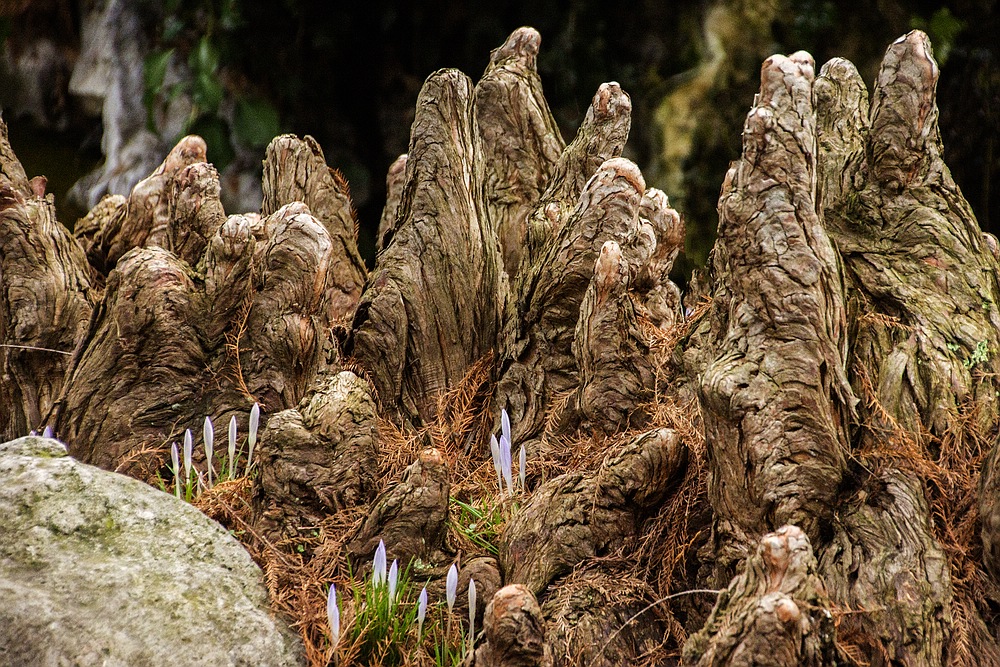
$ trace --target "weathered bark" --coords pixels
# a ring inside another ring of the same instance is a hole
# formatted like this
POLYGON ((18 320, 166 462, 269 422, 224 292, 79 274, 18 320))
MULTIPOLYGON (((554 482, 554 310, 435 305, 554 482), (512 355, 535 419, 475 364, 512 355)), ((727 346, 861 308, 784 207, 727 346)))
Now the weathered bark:
MULTIPOLYGON (((684 299, 698 318, 686 319, 670 271, 684 238, 681 217, 621 153, 630 124, 630 98, 614 83, 601 86, 574 141, 565 147, 545 103, 536 66, 540 36, 524 27, 496 50, 479 85, 448 69, 431 75, 421 93, 408 152, 391 167, 376 268, 367 279, 354 244, 354 219, 346 187, 311 140, 279 136, 268 150, 263 213, 225 217, 202 140, 189 136, 129 198, 106 198, 77 225, 76 240, 57 226, 41 180, 28 181, 5 141, 0 141, 0 332, 3 343, 0 426, 10 436, 48 422, 82 459, 139 473, 144 455, 159 467, 165 445, 208 415, 219 425, 259 400, 271 416, 260 447, 250 523, 271 545, 355 514, 365 519, 305 559, 344 586, 343 552, 362 577, 380 539, 403 566, 414 559, 433 599, 442 598, 447 568, 460 562, 458 614, 475 579, 484 635, 466 662, 477 665, 619 664, 658 660, 704 623, 683 651, 686 664, 844 665, 849 655, 883 666, 1000 662, 1000 584, 1000 308, 997 239, 982 234, 942 160, 933 91, 938 72, 924 34, 913 32, 889 47, 869 109, 865 85, 846 60, 828 62, 816 80, 808 53, 768 58, 743 137, 743 153, 722 184, 719 236, 708 273, 694 276, 684 299), (514 452, 526 445, 530 491, 503 501, 498 556, 454 550, 448 517, 452 477, 461 497, 494 501, 484 433, 503 407, 511 414, 514 452), (377 442, 375 424, 386 417, 431 444, 397 481, 377 479, 403 456, 392 438, 377 442), (676 598, 728 584, 712 613, 676 598), (356 374, 342 370, 331 330, 351 321, 346 343, 356 374)), ((318 648, 320 612, 305 604, 299 621, 318 648)))
POLYGON ((795 526, 786 526, 761 538, 755 553, 746 561, 744 572, 724 590, 703 629, 691 637, 685 646, 682 665, 713 666, 793 665, 808 666, 835 665, 845 660, 835 645, 834 621, 823 583, 817 572, 817 564, 808 537, 795 526))
POLYGON ((593 473, 567 473, 547 482, 535 490, 526 506, 507 523, 501 540, 500 555, 506 582, 523 584, 536 595, 541 594, 551 582, 590 557, 607 554, 627 537, 634 535, 642 519, 669 494, 686 461, 687 451, 676 433, 668 429, 659 429, 637 436, 593 473))
POLYGON ((174 253, 157 246, 132 250, 109 276, 105 295, 81 344, 83 349, 69 372, 55 422, 57 432, 67 438, 72 454, 91 463, 114 469, 130 451, 144 447, 160 447, 186 425, 195 430, 207 414, 218 424, 226 424, 233 413, 245 412, 256 398, 269 412, 296 405, 317 371, 325 367, 324 342, 330 327, 329 292, 340 291, 334 281, 332 245, 326 231, 302 204, 291 204, 265 219, 234 216, 219 228, 210 242, 204 278, 174 253))
POLYGON ((377 490, 378 444, 375 403, 367 384, 350 371, 343 371, 325 379, 321 385, 304 397, 297 408, 280 412, 272 416, 261 436, 256 461, 260 471, 255 484, 254 525, 261 535, 273 542, 300 536, 302 527, 317 526, 324 517, 341 509, 368 504, 377 490))
MULTIPOLYGON (((997 263, 941 159, 933 94, 937 71, 924 34, 914 32, 896 42, 886 53, 869 116, 865 88, 852 65, 839 59, 825 65, 809 97, 812 63, 802 56, 765 62, 760 99, 748 118, 743 160, 730 172, 720 204, 722 220, 713 268, 716 282, 712 315, 695 339, 704 352, 706 340, 732 341, 735 351, 710 365, 704 375, 702 405, 712 466, 718 564, 727 569, 743 544, 780 521, 797 521, 810 535, 830 597, 838 605, 863 612, 840 627, 868 657, 892 664, 935 665, 950 661, 992 663, 998 646, 988 629, 992 616, 981 602, 982 575, 965 554, 976 549, 965 513, 975 510, 969 474, 997 435, 996 373, 997 263), (810 240, 820 263, 788 284, 781 275, 801 253, 802 239, 810 240), (750 262, 733 263, 732 231, 748 240, 750 262), (781 348, 780 364, 756 364, 748 375, 744 359, 781 348), (837 260, 817 223, 817 211, 843 259, 845 285, 841 287, 837 260), (757 202, 762 214, 742 219, 732 216, 744 201, 757 202), (778 415, 766 415, 771 395, 789 397, 778 415), (730 459, 733 442, 745 442, 751 457, 730 459), (733 414, 734 397, 743 395, 751 409, 733 414), (952 572, 961 572, 961 588, 953 591, 952 572), (748 424, 744 415, 756 413, 768 419, 748 424), (852 417, 852 393, 864 399, 852 417), (803 287, 814 290, 811 299, 802 299, 803 287), (790 451, 773 444, 796 442, 790 451), (737 280, 746 286, 735 300, 737 280)), ((992 501, 988 464, 981 479, 979 505, 986 516, 992 501)), ((771 629, 741 629, 745 642, 771 629)), ((990 524, 983 522, 983 543, 990 544, 990 524)), ((798 664, 791 654, 778 664, 798 664)))
POLYGON ((640 205, 640 217, 644 225, 648 225, 655 241, 655 248, 646 266, 642 268, 632 285, 633 289, 640 295, 646 317, 659 328, 666 330, 683 321, 684 316, 680 288, 668 278, 675 261, 684 244, 685 227, 679 213, 672 208, 666 195, 656 188, 650 188, 646 192, 640 205))
POLYGON ((523 585, 515 584, 506 586, 493 595, 484 614, 484 641, 476 650, 472 664, 478 667, 551 667, 552 659, 549 644, 545 642, 545 622, 534 595, 523 585))
POLYGON ((542 432, 545 414, 555 394, 572 390, 576 383, 576 366, 572 354, 572 341, 579 314, 579 308, 600 249, 606 240, 614 240, 624 247, 631 246, 637 236, 639 204, 646 186, 636 165, 622 159, 603 161, 619 155, 628 133, 631 106, 628 96, 615 84, 604 84, 596 95, 576 138, 563 152, 552 172, 550 184, 542 195, 528 223, 528 241, 523 268, 511 285, 512 311, 508 314, 501 343, 501 379, 496 396, 498 405, 506 406, 511 415, 516 440, 538 437, 542 432))
MULTIPOLYGON (((998 369, 998 287, 996 258, 943 162, 934 96, 938 73, 926 36, 914 31, 890 46, 877 80, 870 114, 866 95, 857 92, 860 79, 849 63, 833 62, 822 71, 817 96, 825 102, 819 108, 828 177, 823 199, 828 225, 842 252, 853 297, 867 316, 859 316, 851 381, 868 392, 868 428, 860 434, 867 461, 879 452, 905 472, 912 448, 941 469, 948 485, 969 475, 983 453, 989 452, 980 480, 979 506, 984 565, 996 576, 1000 569, 995 547, 998 523, 993 519, 1000 497, 993 473, 998 416, 995 373, 998 369), (837 129, 834 118, 862 119, 837 129), (885 442, 885 432, 905 434, 885 442)), ((903 553, 913 585, 935 592, 928 603, 915 610, 897 586, 877 580, 870 595, 881 599, 899 619, 891 624, 897 636, 888 638, 872 629, 895 658, 910 664, 936 664, 943 660, 991 663, 1000 659, 1000 644, 983 628, 982 586, 970 583, 967 567, 951 556, 950 571, 962 574, 954 603, 949 569, 926 567, 940 556, 940 539, 954 540, 954 535, 924 528, 903 553), (958 642, 949 649, 952 622, 958 642)), ((953 492, 944 491, 945 505, 934 509, 949 524, 975 509, 953 492)), ((882 521, 894 534, 894 525, 925 524, 909 514, 929 514, 922 500, 914 512, 912 500, 882 521)))
POLYGON ((547 184, 565 145, 543 95, 536 60, 541 40, 540 35, 533 28, 520 28, 509 37, 504 45, 492 52, 489 66, 476 88, 476 116, 482 141, 482 149, 488 164, 482 183, 485 205, 496 232, 507 274, 514 277, 521 266, 528 240, 528 219, 547 184))
POLYGON ((611 240, 628 249, 635 244, 638 233, 638 208, 646 186, 635 164, 617 157, 603 164, 588 182, 581 195, 574 213, 553 238, 539 262, 526 271, 517 304, 517 334, 501 363, 503 375, 497 390, 498 403, 510 411, 514 439, 521 440, 541 435, 545 417, 556 394, 574 390, 578 382, 578 371, 572 348, 582 301, 593 274, 596 261, 605 242, 611 240))
POLYGON ((312 137, 299 138, 293 135, 283 135, 276 138, 269 144, 264 162, 262 215, 266 217, 292 201, 305 203, 312 215, 324 225, 334 245, 332 256, 338 259, 334 265, 334 282, 341 293, 332 295, 327 304, 334 320, 349 320, 353 315, 358 303, 367 272, 357 247, 357 224, 346 181, 341 174, 327 165, 321 148, 312 137))
POLYGON ((22 436, 32 429, 42 430, 47 415, 62 388, 64 375, 77 342, 86 330, 96 298, 92 275, 83 252, 63 226, 56 220, 52 197, 44 194, 45 180, 27 179, 8 142, 6 125, 0 119, 0 436, 7 440, 22 436))
MULTIPOLYGON (((121 224, 115 218, 124 217, 127 211, 128 203, 128 198, 121 195, 106 195, 82 218, 78 219, 74 226, 73 235, 84 251, 90 264, 95 267, 103 267, 105 262, 104 256, 101 248, 102 231, 121 224)), ((100 277, 104 275, 97 273, 100 277)))
POLYGON ((846 376, 847 336, 842 281, 837 255, 819 219, 815 198, 815 117, 812 108, 813 63, 807 53, 773 57, 764 63, 761 73, 761 90, 745 126, 743 156, 728 172, 720 200, 720 225, 713 266, 717 281, 712 312, 717 337, 707 345, 715 355, 701 379, 701 398, 711 473, 710 494, 716 514, 715 537, 725 571, 762 534, 786 524, 797 524, 818 544, 821 526, 830 520, 845 469, 848 446, 847 426, 857 403, 846 376))
MULTIPOLYGON (((979 485, 979 498, 978 509, 981 520, 981 535, 984 564, 992 576, 994 582, 1000 582, 1000 447, 995 442, 983 463, 979 485)), ((997 650, 1000 656, 1000 645, 997 650)))
MULTIPOLYGON (((341 268, 351 257, 344 234, 335 245, 326 226, 311 216, 304 203, 291 204, 263 218, 255 214, 224 219, 215 169, 204 162, 204 142, 196 137, 185 137, 153 175, 136 186, 125 204, 109 197, 88 216, 79 236, 95 269, 111 268, 103 295, 88 326, 52 328, 73 339, 62 347, 77 350, 50 421, 78 458, 113 469, 137 452, 126 464, 138 473, 146 457, 154 467, 163 457, 163 446, 188 427, 199 432, 205 415, 222 425, 257 399, 269 412, 296 405, 317 372, 330 366, 330 326, 352 313, 353 305, 345 296, 357 291, 359 281, 341 268)), ((71 254, 67 260, 37 263, 67 278, 89 269, 71 254)), ((288 164, 268 167, 277 180, 283 171, 302 168, 290 158, 288 164)), ((310 197, 324 211, 323 190, 312 187, 310 197)), ((75 310, 51 298, 49 303, 71 318, 75 310)), ((82 257, 82 247, 71 242, 70 250, 82 257)))
POLYGON ((357 311, 348 350, 369 373, 383 408, 417 424, 433 419, 438 395, 458 383, 473 363, 493 349, 499 324, 498 304, 501 267, 495 231, 484 213, 479 179, 483 171, 473 106, 471 81, 456 70, 442 70, 429 78, 419 96, 406 165, 406 180, 391 241, 379 256, 357 311))
POLYGON ((825 180, 823 200, 826 221, 844 259, 852 295, 866 312, 887 316, 883 318, 859 318, 857 368, 867 369, 879 403, 905 430, 919 435, 921 425, 941 439, 961 408, 971 410, 982 433, 993 433, 998 419, 997 398, 990 384, 977 380, 975 371, 990 373, 1000 371, 1000 360, 989 352, 1000 348, 997 263, 987 246, 972 213, 942 161, 934 94, 938 73, 925 34, 913 32, 890 47, 876 83, 869 124, 861 121, 870 114, 857 71, 844 62, 833 62, 821 72, 818 91, 825 180), (860 119, 838 129, 836 118, 860 119))
MULTIPOLYGON (((455 609, 456 613, 463 619, 467 619, 469 615, 469 604, 468 593, 470 581, 475 580, 477 593, 476 608, 476 628, 482 628, 483 619, 487 606, 495 594, 503 585, 503 578, 500 572, 498 563, 494 558, 486 556, 478 556, 464 562, 459 572, 458 583, 458 590, 466 593, 456 602, 455 609)), ((443 586, 440 590, 440 598, 445 594, 443 586)), ((444 578, 438 580, 438 584, 445 584, 444 578)))
POLYGON ((134 248, 159 247, 169 250, 192 266, 196 264, 209 239, 225 218, 219 196, 218 176, 214 168, 207 164, 207 146, 202 138, 188 135, 180 140, 153 174, 138 183, 133 189, 123 214, 105 217, 105 225, 96 236, 94 246, 88 249, 88 257, 100 272, 107 274, 128 251, 134 248))
POLYGON ((861 502, 840 514, 835 521, 836 532, 832 542, 821 555, 819 571, 837 602, 853 610, 866 610, 863 614, 844 616, 839 631, 846 636, 868 638, 865 648, 873 654, 887 653, 889 658, 899 664, 941 664, 953 620, 951 607, 952 591, 947 557, 934 535, 924 491, 914 478, 912 471, 891 470, 868 481, 859 498, 861 502))
POLYGON ((348 554, 357 562, 370 561, 380 541, 384 541, 388 557, 407 563, 414 558, 419 558, 425 563, 441 563, 444 559, 450 487, 448 468, 440 452, 434 448, 422 452, 418 460, 408 467, 399 483, 373 501, 371 511, 347 546, 348 554))
MULTIPOLYGON (((456 600, 453 611, 457 619, 461 619, 462 626, 468 631, 469 604, 468 594, 470 581, 475 580, 477 593, 476 608, 476 632, 483 628, 483 624, 488 605, 494 596, 503 586, 503 579, 496 560, 489 556, 474 556, 462 561, 458 573, 456 592, 456 600)), ((419 565, 419 574, 420 578, 429 577, 425 585, 430 600, 446 600, 446 577, 452 561, 439 561, 435 564, 420 560, 419 565)))
POLYGON ((397 212, 402 196, 406 170, 407 155, 403 154, 398 157, 389 168, 386 179, 387 200, 382 212, 376 237, 376 250, 380 253, 387 247, 395 231, 395 227, 398 221, 397 212))
POLYGON ((637 663, 643 657, 654 653, 666 640, 666 627, 657 605, 648 604, 653 595, 646 582, 631 580, 627 575, 591 570, 576 574, 558 585, 542 606, 542 612, 547 622, 546 642, 550 647, 554 665, 570 667, 612 667, 637 663))
MULTIPOLYGON (((608 82, 600 86, 574 139, 562 152, 552 170, 549 181, 528 221, 526 253, 522 262, 529 266, 537 266, 556 234, 573 214, 585 185, 600 166, 608 160, 621 156, 631 125, 631 100, 616 82, 608 82)), ((522 302, 533 287, 530 277, 526 276, 519 289, 515 289, 515 294, 522 302)))
POLYGON ((580 318, 576 328, 573 348, 580 373, 580 382, 577 394, 578 408, 589 424, 607 432, 615 432, 618 428, 629 425, 636 427, 644 425, 649 416, 636 406, 651 399, 654 381, 654 363, 649 353, 649 345, 639 330, 632 300, 628 293, 629 269, 623 258, 620 246, 614 241, 607 241, 602 248, 594 269, 594 276, 580 307, 580 318))

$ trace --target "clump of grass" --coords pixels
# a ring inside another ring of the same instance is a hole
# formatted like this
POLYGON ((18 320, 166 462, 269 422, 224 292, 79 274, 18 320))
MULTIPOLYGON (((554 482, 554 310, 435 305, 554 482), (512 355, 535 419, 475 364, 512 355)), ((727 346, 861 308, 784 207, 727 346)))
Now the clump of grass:
POLYGON ((365 665, 400 665, 404 662, 407 637, 417 624, 417 606, 410 598, 410 570, 409 566, 399 575, 397 562, 393 560, 392 571, 397 572, 395 580, 387 575, 385 567, 385 548, 381 542, 372 575, 369 581, 353 587, 353 597, 354 621, 347 632, 347 640, 354 659, 365 665))
POLYGON ((475 548, 489 553, 495 556, 499 555, 498 543, 501 531, 509 516, 508 508, 501 502, 491 502, 489 498, 473 500, 467 503, 452 496, 451 501, 451 527, 457 534, 471 542, 475 548))
MULTIPOLYGON (((384 545, 381 541, 374 558, 370 577, 358 581, 351 578, 350 585, 352 592, 350 597, 338 599, 335 587, 331 584, 327 598, 327 611, 329 643, 326 660, 336 665, 352 664, 389 667, 415 664, 442 667, 458 667, 468 647, 472 646, 471 632, 467 635, 461 635, 461 624, 452 621, 457 584, 457 568, 453 565, 448 574, 446 602, 429 603, 426 585, 417 594, 411 564, 401 569, 395 559, 387 571, 384 545), (347 606, 343 613, 348 620, 342 627, 341 603, 347 606)), ((470 583, 470 603, 475 604, 474 583, 470 583)))

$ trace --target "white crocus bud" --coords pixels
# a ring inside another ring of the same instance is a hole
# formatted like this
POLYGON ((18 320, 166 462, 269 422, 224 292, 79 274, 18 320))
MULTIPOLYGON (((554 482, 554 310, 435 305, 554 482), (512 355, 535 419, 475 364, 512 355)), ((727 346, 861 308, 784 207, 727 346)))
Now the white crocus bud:
POLYGON ((391 611, 393 604, 394 604, 398 580, 398 565, 397 560, 394 559, 389 569, 388 576, 388 588, 389 608, 391 611))
POLYGON ((422 629, 426 614, 428 598, 426 586, 424 586, 419 596, 418 601, 417 619, 418 623, 418 642, 422 637, 422 629))
POLYGON ((469 613, 469 639, 470 651, 473 649, 475 634, 476 601, 477 595, 475 581, 470 578, 468 591, 469 613))
POLYGON ((190 429, 186 429, 183 442, 183 459, 186 483, 190 487, 191 479, 192 460, 193 448, 193 439, 190 429))
POLYGON ((501 476, 501 457, 499 444, 495 435, 491 434, 491 444, 490 442, 492 456, 499 490, 502 492, 503 488, 501 476))
POLYGON ((175 492, 175 496, 179 499, 181 496, 180 466, 178 447, 176 441, 173 441, 171 449, 171 456, 172 468, 171 468, 174 478, 175 492))
POLYGON ((512 467, 511 444, 506 435, 502 435, 499 443, 500 449, 502 473, 509 493, 513 495, 512 472, 512 467))

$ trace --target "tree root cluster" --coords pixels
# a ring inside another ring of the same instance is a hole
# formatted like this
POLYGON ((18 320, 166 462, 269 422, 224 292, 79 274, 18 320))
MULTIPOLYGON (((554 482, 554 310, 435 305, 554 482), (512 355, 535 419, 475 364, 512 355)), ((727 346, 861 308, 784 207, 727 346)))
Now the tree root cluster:
MULTIPOLYGON (((718 238, 708 266, 683 295, 669 275, 685 238, 681 216, 622 153, 632 120, 629 96, 614 82, 600 86, 575 137, 566 144, 546 104, 536 66, 540 36, 523 27, 497 48, 478 83, 454 69, 431 74, 418 97, 409 151, 391 166, 373 271, 361 262, 349 190, 312 138, 277 137, 266 152, 262 211, 228 216, 219 200, 219 180, 200 137, 186 137, 128 197, 107 196, 70 232, 58 222, 43 180, 29 180, 0 133, 0 431, 8 439, 47 425, 84 461, 151 480, 168 478, 169 445, 205 419, 243 424, 254 401, 266 414, 253 475, 206 491, 198 505, 238 533, 265 569, 275 607, 295 618, 312 664, 352 661, 356 645, 328 645, 324 585, 359 586, 379 542, 439 601, 450 564, 458 563, 460 592, 476 581, 475 628, 483 630, 463 659, 468 667, 649 664, 719 665, 1000 664, 1000 465, 1000 306, 997 240, 983 234, 942 159, 935 98, 938 70, 926 35, 915 30, 889 46, 871 96, 852 63, 837 58, 819 68, 805 52, 768 58, 744 129, 742 153, 721 185, 718 238), (498 491, 488 436, 500 431, 502 411, 510 417, 513 459, 526 450, 525 485, 498 491)), ((411 635, 404 662, 432 665, 434 655, 411 635)), ((460 594, 448 640, 455 643, 470 609, 460 594)))

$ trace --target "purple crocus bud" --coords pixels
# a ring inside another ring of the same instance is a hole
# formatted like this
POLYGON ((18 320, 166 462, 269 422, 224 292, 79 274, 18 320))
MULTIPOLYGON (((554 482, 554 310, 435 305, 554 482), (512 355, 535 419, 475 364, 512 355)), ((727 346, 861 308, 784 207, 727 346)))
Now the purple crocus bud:
POLYGON ((448 571, 446 579, 446 599, 449 612, 452 612, 454 605, 457 593, 458 573, 457 566, 453 563, 448 571))
POLYGON ((386 582, 386 551, 384 542, 381 538, 374 555, 372 581, 374 586, 378 587, 382 585, 386 582))
POLYGON ((207 463, 207 487, 212 488, 212 480, 213 466, 212 464, 214 452, 214 427, 209 416, 206 416, 203 427, 203 434, 207 463))
POLYGON ((336 592, 335 585, 331 584, 328 595, 327 606, 327 611, 330 630, 331 641, 331 645, 336 647, 339 642, 340 634, 340 612, 336 597, 336 592))
POLYGON ((502 435, 506 437, 508 442, 512 442, 511 427, 509 416, 505 408, 503 408, 501 417, 502 435))
POLYGON ((237 430, 237 424, 235 414, 231 418, 228 429, 228 475, 230 479, 235 479, 236 452, 237 430))

